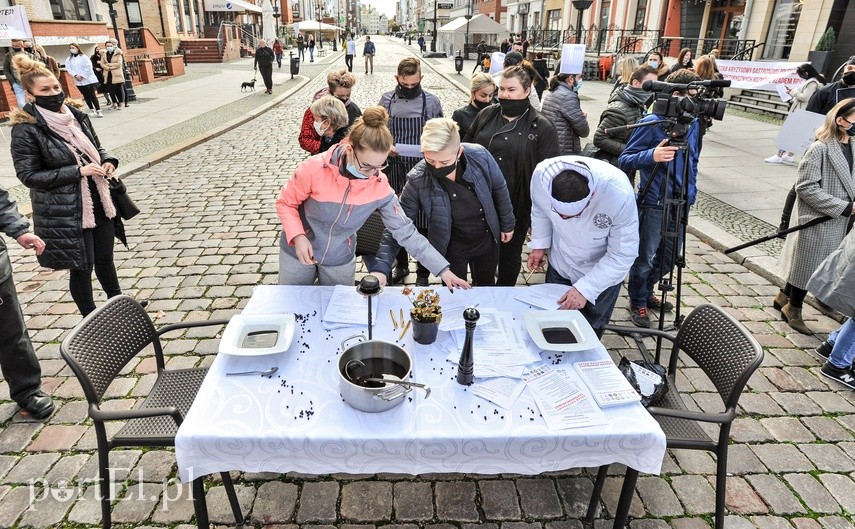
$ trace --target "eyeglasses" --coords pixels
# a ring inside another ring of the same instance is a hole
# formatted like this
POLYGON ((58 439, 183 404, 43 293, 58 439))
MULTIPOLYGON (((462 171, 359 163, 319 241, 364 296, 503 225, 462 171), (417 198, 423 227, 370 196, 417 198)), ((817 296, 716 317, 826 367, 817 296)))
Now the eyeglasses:
POLYGON ((581 217, 581 216, 591 203, 590 198, 588 201, 579 213, 575 215, 568 216, 560 213, 556 211, 554 207, 551 208, 553 212, 557 214, 564 220, 568 220, 577 218, 581 217))
POLYGON ((352 151, 355 160, 356 160, 359 171, 370 171, 373 175, 377 175, 381 171, 387 168, 389 164, 384 164, 381 166, 375 166, 367 164, 363 164, 358 158, 355 149, 352 151))

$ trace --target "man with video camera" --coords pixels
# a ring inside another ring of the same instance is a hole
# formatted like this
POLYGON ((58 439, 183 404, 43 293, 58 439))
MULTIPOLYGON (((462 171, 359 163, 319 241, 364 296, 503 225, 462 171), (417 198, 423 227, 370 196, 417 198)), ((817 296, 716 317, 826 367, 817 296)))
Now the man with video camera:
MULTIPOLYGON (((698 156, 698 117, 683 109, 689 105, 685 98, 695 96, 697 91, 690 83, 700 82, 700 78, 689 70, 682 69, 668 76, 654 107, 654 113, 644 117, 638 123, 656 123, 633 129, 625 149, 618 159, 620 168, 627 172, 638 171, 640 177, 638 203, 639 229, 639 253, 629 272, 628 292, 630 299, 631 320, 637 327, 651 327, 648 309, 671 311, 674 305, 653 294, 654 286, 673 268, 673 239, 663 239, 662 230, 665 211, 664 200, 679 197, 683 188, 682 170, 686 161, 688 182, 685 208, 695 203, 698 156), (675 110, 679 117, 672 115, 675 110)), ((677 218, 668 219, 668 232, 677 228, 677 218)), ((656 88, 656 83, 644 83, 644 89, 656 88)))

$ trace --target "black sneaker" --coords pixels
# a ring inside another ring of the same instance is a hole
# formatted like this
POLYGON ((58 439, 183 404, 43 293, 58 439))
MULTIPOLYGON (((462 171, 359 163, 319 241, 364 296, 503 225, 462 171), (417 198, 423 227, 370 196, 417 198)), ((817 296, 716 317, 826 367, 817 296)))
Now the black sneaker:
POLYGON ((833 345, 827 341, 823 341, 820 345, 815 348, 814 351, 818 356, 825 360, 828 359, 833 349, 833 345))
POLYGON ((821 374, 827 378, 834 380, 846 386, 851 389, 855 389, 855 372, 851 367, 844 369, 836 367, 829 362, 826 362, 821 369, 821 374))
POLYGON ((671 312, 674 307, 672 303, 667 300, 663 303, 660 297, 654 295, 647 299, 647 308, 654 311, 659 311, 664 305, 664 312, 671 312))
POLYGON ((630 307, 631 315, 631 319, 634 325, 638 327, 647 328, 651 328, 651 322, 648 314, 647 307, 630 307))

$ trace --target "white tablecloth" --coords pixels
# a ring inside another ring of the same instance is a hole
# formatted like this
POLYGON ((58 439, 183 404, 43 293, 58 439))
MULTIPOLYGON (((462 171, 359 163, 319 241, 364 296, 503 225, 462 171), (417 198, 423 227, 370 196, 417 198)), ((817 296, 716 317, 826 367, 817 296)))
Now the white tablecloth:
MULTIPOLYGON (((296 312, 297 332, 287 353, 258 357, 237 357, 220 354, 216 357, 195 401, 176 437, 176 455, 182 481, 222 471, 374 474, 382 472, 412 474, 432 473, 531 474, 581 467, 595 467, 609 463, 621 463, 650 474, 659 474, 665 451, 665 436, 655 420, 638 403, 604 409, 609 424, 557 431, 548 431, 527 389, 508 411, 470 393, 455 381, 456 366, 445 359, 446 354, 414 343, 410 330, 401 344, 413 356, 413 381, 428 384, 433 390, 428 400, 418 388, 399 406, 383 413, 363 413, 348 406, 339 395, 337 365, 342 340, 357 333, 367 333, 367 327, 325 331, 322 323, 324 290, 328 298, 332 287, 258 286, 243 313, 296 312), (272 378, 250 377, 224 377, 225 372, 264 369, 277 365, 280 369, 272 378)), ((479 308, 495 307, 514 313, 515 323, 523 324, 523 312, 533 309, 513 299, 514 288, 480 288, 465 293, 478 299, 479 308)), ((373 338, 395 342, 401 331, 393 331, 388 311, 409 307, 409 302, 397 288, 388 288, 378 297, 380 310, 373 338)), ((595 350, 558 355, 543 353, 546 360, 565 362, 608 358, 606 350, 601 345, 595 350)))

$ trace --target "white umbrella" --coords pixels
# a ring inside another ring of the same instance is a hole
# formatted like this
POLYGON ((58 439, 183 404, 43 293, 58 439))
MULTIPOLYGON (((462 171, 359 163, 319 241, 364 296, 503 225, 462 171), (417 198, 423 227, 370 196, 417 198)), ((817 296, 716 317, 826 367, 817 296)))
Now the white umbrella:
POLYGON ((263 38, 267 41, 269 46, 272 46, 273 42, 276 37, 274 26, 273 7, 270 0, 263 0, 261 5, 262 11, 262 32, 263 38))

